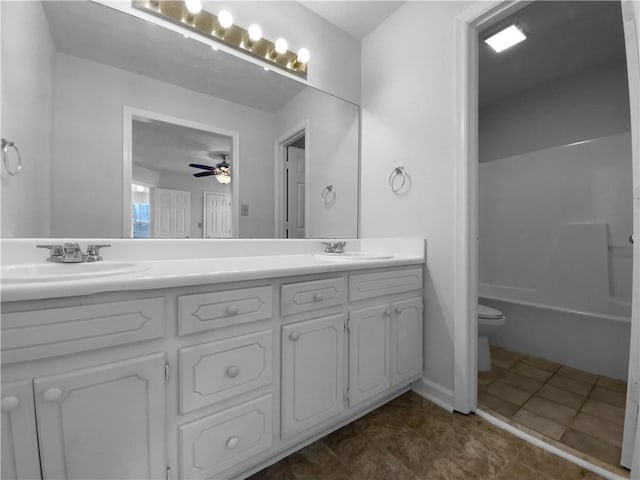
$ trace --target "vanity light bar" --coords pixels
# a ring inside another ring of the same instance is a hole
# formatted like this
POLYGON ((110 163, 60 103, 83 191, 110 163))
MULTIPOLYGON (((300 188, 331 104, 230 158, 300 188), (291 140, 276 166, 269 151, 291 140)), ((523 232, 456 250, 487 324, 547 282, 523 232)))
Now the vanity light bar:
MULTIPOLYGON (((250 32, 234 24, 226 28, 221 25, 221 19, 217 16, 204 10, 200 10, 196 13, 191 13, 185 1, 179 0, 174 1, 162 0, 132 0, 132 7, 193 31, 207 38, 224 44, 244 53, 259 59, 273 66, 277 67, 306 79, 307 75, 307 64, 309 57, 307 49, 301 49, 302 56, 287 49, 277 48, 275 43, 261 37, 255 41, 250 38, 257 37, 254 31, 250 32)), ((189 7, 194 11, 193 7, 189 1, 189 7)), ((277 47, 281 47, 281 42, 277 47)))

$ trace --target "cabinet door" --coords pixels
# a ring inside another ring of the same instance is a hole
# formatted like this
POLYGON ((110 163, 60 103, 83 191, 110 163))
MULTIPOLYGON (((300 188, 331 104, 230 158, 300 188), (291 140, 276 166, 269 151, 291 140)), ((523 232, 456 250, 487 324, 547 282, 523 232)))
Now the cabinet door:
POLYGON ((8 384, 3 384, 1 405, 2 417, 2 428, 1 445, 2 457, 1 476, 2 480, 23 479, 35 479, 40 478, 35 412, 33 401, 33 390, 32 379, 8 384))
POLYGON ((343 389, 344 322, 346 317, 343 313, 288 325, 282 328, 282 436, 285 438, 308 428, 341 412, 344 408, 343 389))
POLYGON ((163 478, 165 469, 165 405, 164 352, 55 376, 36 378, 34 382, 43 479, 154 479, 163 478))
POLYGON ((356 404, 381 392, 388 388, 390 384, 390 374, 389 370, 390 358, 390 311, 389 304, 353 311, 349 315, 349 398, 350 404, 356 404))
POLYGON ((392 339, 391 346, 392 359, 391 366, 391 383, 394 385, 422 373, 422 354, 423 308, 422 297, 395 303, 391 305, 392 309, 391 335, 392 339))

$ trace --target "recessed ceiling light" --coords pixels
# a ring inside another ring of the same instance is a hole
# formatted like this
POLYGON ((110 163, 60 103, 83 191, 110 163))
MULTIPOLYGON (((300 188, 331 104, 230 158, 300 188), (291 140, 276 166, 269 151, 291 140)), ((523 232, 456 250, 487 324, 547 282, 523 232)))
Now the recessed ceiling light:
POLYGON ((484 42, 491 46, 496 53, 499 53, 523 41, 528 37, 515 25, 510 25, 510 26, 485 39, 484 42))

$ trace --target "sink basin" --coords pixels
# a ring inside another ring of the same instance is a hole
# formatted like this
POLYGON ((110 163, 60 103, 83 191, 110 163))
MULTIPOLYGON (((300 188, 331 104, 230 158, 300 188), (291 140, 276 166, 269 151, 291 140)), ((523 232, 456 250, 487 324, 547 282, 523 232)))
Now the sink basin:
POLYGON ((16 284, 23 283, 68 281, 107 277, 138 272, 147 269, 142 264, 133 262, 99 261, 101 262, 77 263, 51 263, 2 266, 0 273, 2 284, 16 284))
POLYGON ((329 262, 363 261, 380 260, 390 259, 394 256, 389 255, 361 252, 346 252, 342 253, 325 253, 313 254, 314 257, 319 260, 329 262))

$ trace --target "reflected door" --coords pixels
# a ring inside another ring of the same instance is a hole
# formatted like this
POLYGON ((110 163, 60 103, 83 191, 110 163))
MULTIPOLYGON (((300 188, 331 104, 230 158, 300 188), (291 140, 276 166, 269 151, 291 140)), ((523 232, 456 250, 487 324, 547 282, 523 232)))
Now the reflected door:
POLYGON ((190 192, 156 188, 154 191, 154 238, 189 238, 190 234, 190 192))
POLYGON ((204 225, 203 234, 205 238, 232 238, 232 213, 231 194, 221 193, 204 192, 204 225))
POLYGON ((287 149, 287 238, 305 238, 305 150, 290 145, 287 149))

